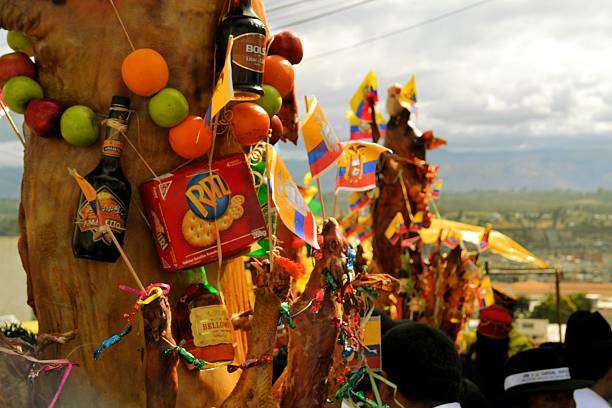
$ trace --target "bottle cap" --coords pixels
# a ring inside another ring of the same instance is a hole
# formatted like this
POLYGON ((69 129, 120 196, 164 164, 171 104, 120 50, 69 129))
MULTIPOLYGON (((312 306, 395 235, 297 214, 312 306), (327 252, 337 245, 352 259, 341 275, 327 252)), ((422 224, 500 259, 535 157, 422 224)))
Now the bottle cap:
POLYGON ((131 101, 129 97, 123 96, 117 96, 117 95, 112 97, 111 106, 112 107, 121 107, 127 109, 131 108, 130 107, 131 101))

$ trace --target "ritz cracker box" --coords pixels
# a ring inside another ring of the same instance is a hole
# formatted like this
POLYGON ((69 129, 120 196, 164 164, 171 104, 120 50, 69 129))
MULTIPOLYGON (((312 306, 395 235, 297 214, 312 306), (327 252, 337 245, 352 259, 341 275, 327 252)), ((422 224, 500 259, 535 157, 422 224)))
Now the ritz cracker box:
POLYGON ((250 170, 243 154, 234 154, 214 161, 210 169, 208 163, 198 163, 148 181, 141 185, 140 189, 147 218, 150 224, 159 257, 164 270, 176 270, 195 267, 217 260, 217 234, 220 238, 223 258, 240 252, 250 247, 254 242, 267 236, 267 228, 256 195, 250 170))

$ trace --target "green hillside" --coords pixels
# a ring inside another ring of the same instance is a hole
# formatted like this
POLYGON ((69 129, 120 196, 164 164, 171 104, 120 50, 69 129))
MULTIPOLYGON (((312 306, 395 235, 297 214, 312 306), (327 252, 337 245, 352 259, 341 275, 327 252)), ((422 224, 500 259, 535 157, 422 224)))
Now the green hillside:
POLYGON ((7 198, 0 198, 0 236, 14 236, 18 234, 18 222, 17 224, 19 202, 17 199, 7 198))

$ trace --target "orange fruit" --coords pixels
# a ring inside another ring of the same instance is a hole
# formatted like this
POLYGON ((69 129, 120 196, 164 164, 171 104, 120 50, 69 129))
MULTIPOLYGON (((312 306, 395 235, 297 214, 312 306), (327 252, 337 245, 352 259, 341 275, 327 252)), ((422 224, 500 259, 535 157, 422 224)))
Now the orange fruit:
POLYGON ((232 128, 236 139, 242 146, 251 146, 266 138, 270 125, 270 119, 268 114, 264 108, 254 103, 246 102, 235 105, 232 109, 232 128))
POLYGON ((146 97, 151 96, 167 86, 169 75, 169 71, 168 66, 163 56, 153 49, 145 48, 135 50, 131 53, 123 60, 121 70, 122 77, 124 82, 130 91, 137 95, 146 97))
POLYGON ((263 78, 263 83, 271 85, 279 92, 282 97, 286 97, 293 88, 294 84, 294 69, 291 63, 286 59, 278 55, 271 55, 266 57, 263 78))
POLYGON ((212 130, 210 126, 206 127, 204 119, 198 116, 190 115, 180 123, 169 130, 169 139, 170 145, 175 153, 179 156, 186 159, 194 159, 203 155, 210 150, 212 142, 212 130))

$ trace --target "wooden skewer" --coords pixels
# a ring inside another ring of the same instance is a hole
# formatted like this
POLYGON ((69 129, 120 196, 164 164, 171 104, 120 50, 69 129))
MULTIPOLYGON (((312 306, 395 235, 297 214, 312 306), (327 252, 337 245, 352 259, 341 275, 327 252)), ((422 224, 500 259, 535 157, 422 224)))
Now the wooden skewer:
POLYGON ((131 263, 131 262, 117 240, 112 230, 109 226, 104 226, 100 228, 106 228, 107 230, 104 235, 109 235, 120 254, 122 258, 126 264, 132 276, 135 280, 139 288, 144 292, 147 292, 143 285, 131 263))
POLYGON ((320 177, 317 177, 317 185, 319 198, 321 205, 321 210, 323 219, 326 219, 326 215, 324 202, 322 194, 321 184, 320 181, 320 177))
POLYGON ((333 207, 333 211, 332 211, 334 219, 336 216, 336 212, 337 200, 338 192, 336 191, 334 192, 333 207))
POLYGON ((109 0, 110 3, 112 7, 124 33, 132 51, 135 51, 135 48, 130 36, 120 15, 115 5, 113 0, 109 0))
POLYGON ((272 271, 273 259, 273 251, 275 243, 273 239, 272 214, 271 202, 272 202, 270 181, 271 179, 271 169, 269 165, 270 162, 269 157, 270 150, 273 148, 269 143, 270 139, 271 131, 270 129, 267 134, 266 147, 266 153, 265 155, 266 165, 265 169, 267 178, 266 189, 267 187, 267 206, 269 246, 268 252, 269 256, 270 271, 272 271))

